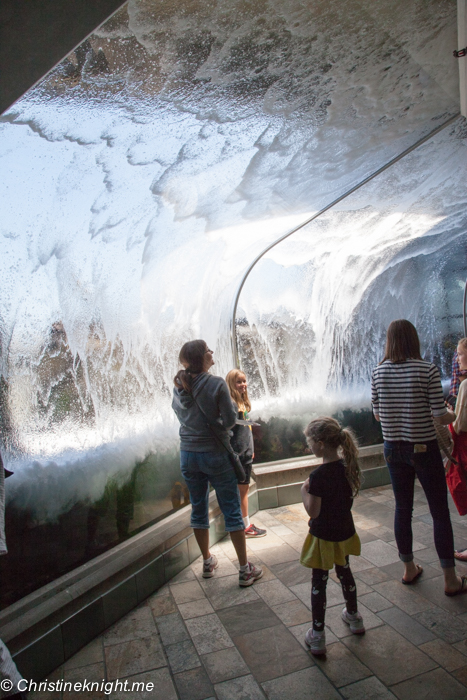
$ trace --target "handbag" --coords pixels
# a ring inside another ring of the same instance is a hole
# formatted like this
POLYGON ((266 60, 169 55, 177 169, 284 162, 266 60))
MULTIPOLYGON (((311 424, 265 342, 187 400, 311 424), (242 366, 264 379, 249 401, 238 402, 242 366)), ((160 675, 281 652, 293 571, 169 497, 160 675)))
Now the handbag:
POLYGON ((454 443, 453 455, 447 465, 446 480, 448 487, 459 514, 462 516, 467 514, 467 481, 466 474, 462 465, 462 461, 461 457, 463 456, 462 449, 459 438, 450 425, 449 429, 454 443))
POLYGON ((216 431, 217 429, 208 417, 196 400, 193 394, 191 394, 194 402, 200 412, 204 417, 210 430, 215 438, 229 454, 229 459, 236 475, 238 483, 242 483, 246 481, 246 474, 242 463, 238 454, 233 449, 228 439, 228 444, 220 437, 216 431))

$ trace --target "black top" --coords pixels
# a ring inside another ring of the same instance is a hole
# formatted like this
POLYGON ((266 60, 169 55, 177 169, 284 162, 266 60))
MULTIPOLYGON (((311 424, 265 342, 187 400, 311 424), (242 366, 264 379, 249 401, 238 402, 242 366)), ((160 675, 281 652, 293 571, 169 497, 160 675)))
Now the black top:
POLYGON ((310 520, 310 533, 316 537, 327 541, 338 542, 346 540, 356 534, 351 511, 353 503, 352 490, 345 474, 345 466, 342 459, 334 462, 323 464, 310 474, 309 494, 321 497, 321 509, 318 517, 310 520))
MULTIPOLYGON (((232 429, 233 434, 231 438, 231 445, 235 452, 239 455, 241 463, 245 466, 249 466, 252 465, 254 449, 253 435, 251 427, 237 424, 232 429)), ((239 411, 235 402, 233 402, 234 409, 237 411, 238 419, 242 420, 245 418, 245 414, 241 411, 239 411)))

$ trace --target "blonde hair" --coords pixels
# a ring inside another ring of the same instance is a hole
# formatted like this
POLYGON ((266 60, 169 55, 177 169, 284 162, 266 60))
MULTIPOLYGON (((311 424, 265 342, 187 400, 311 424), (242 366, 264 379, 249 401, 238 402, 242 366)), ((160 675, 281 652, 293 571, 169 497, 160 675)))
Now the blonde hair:
POLYGON ((353 432, 350 428, 342 428, 338 421, 330 417, 319 417, 309 423, 304 432, 307 440, 310 438, 317 442, 321 441, 325 445, 331 448, 341 449, 343 454, 347 479, 351 487, 354 496, 358 495, 361 484, 361 472, 358 461, 358 444, 355 436, 353 432))
POLYGON ((457 346, 461 345, 463 348, 467 350, 467 338, 465 337, 463 338, 462 338, 458 341, 457 346))
POLYGON ((239 409, 249 412, 251 411, 251 403, 249 399, 247 389, 245 391, 243 395, 236 389, 236 382, 240 375, 246 379, 246 375, 241 371, 237 369, 233 369, 226 375, 226 382, 228 386, 232 400, 236 403, 239 409))

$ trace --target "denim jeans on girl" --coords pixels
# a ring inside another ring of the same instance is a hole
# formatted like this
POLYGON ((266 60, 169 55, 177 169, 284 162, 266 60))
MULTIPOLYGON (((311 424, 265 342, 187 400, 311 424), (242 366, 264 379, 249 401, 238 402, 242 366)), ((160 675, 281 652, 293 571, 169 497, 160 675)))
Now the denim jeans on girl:
POLYGON ((404 562, 413 561, 412 540, 412 517, 415 475, 417 476, 426 496, 433 520, 435 546, 439 557, 442 568, 454 567, 454 549, 453 534, 447 498, 447 488, 443 464, 437 441, 433 440, 421 444, 400 441, 394 442, 384 441, 384 455, 389 471, 396 503, 395 516, 395 536, 400 558, 404 562))

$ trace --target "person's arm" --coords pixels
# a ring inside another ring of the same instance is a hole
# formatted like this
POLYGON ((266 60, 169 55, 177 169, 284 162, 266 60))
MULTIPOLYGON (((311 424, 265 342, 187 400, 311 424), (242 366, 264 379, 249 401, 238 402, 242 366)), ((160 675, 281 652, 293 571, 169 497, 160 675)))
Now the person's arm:
POLYGON ((429 372, 428 384, 427 388, 428 394, 428 398, 434 422, 440 425, 448 425, 455 421, 456 416, 452 411, 447 409, 444 402, 443 392, 441 382, 439 371, 435 365, 431 365, 429 372))
POLYGON ((457 417, 453 425, 454 430, 458 435, 462 432, 467 432, 467 385, 466 381, 462 381, 464 382, 460 383, 458 395, 456 403, 456 413, 457 417))
POLYGON ((312 520, 318 517, 320 512, 321 506, 321 497, 316 496, 309 493, 309 485, 310 479, 308 478, 303 484, 301 488, 301 492, 303 504, 307 513, 312 520))
POLYGON ((226 382, 223 380, 219 387, 218 400, 218 406, 224 427, 229 430, 235 425, 237 418, 237 409, 233 402, 226 382))
POLYGON ((373 369, 371 380, 371 399, 373 411, 374 416, 377 421, 380 422, 379 409, 379 403, 374 376, 374 371, 373 369))

